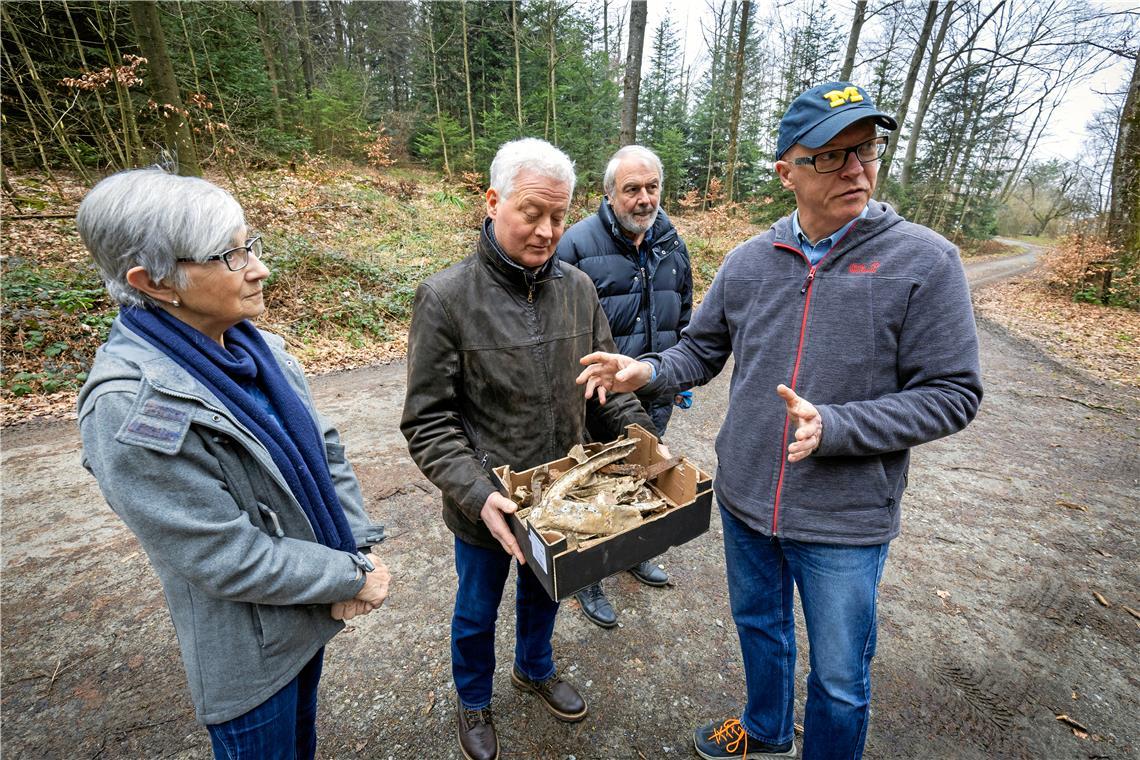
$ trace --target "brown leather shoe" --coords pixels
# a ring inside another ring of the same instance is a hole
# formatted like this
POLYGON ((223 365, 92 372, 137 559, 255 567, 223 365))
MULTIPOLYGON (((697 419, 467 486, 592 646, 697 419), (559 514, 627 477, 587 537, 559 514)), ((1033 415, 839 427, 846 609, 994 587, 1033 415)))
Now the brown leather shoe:
POLYGON ((457 697, 457 720, 459 744, 464 757, 468 760, 496 760, 499 756, 499 746, 494 726, 490 707, 479 710, 466 709, 457 697))
POLYGON ((545 707, 558 719, 565 722, 578 722, 585 718, 588 712, 588 707, 585 700, 572 685, 555 675, 550 678, 540 682, 531 681, 521 674, 517 669, 513 669, 511 679, 514 686, 520 690, 529 691, 540 697, 545 707))

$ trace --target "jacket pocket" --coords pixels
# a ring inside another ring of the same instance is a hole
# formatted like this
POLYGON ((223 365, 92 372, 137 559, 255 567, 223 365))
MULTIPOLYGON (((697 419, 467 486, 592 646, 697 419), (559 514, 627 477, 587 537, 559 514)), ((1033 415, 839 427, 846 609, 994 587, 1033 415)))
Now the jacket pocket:
POLYGON ((299 626, 298 614, 304 609, 300 606, 282 606, 253 604, 255 632, 264 657, 268 657, 292 651, 297 643, 302 643, 306 636, 303 626, 299 626))
POLYGON ((786 479, 782 492, 782 500, 801 509, 825 512, 842 512, 874 509, 887 507, 893 496, 881 456, 834 456, 806 460, 799 464, 811 463, 809 467, 791 468, 789 472, 798 471, 797 476, 786 479))
POLYGON ((326 442, 325 446, 327 459, 330 465, 344 464, 346 461, 345 447, 339 443, 326 442))

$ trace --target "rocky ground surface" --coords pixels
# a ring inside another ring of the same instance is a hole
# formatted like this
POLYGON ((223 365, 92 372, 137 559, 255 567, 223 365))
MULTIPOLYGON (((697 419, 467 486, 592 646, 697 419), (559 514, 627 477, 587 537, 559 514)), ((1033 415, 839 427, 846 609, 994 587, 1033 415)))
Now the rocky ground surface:
MULTIPOLYGON (((992 321, 979 323, 986 395, 979 417, 964 433, 915 450, 901 537, 893 542, 881 589, 880 630, 867 758, 1133 758, 1140 754, 1140 646, 1140 572, 1136 563, 1140 494, 1140 405, 1133 391, 1060 364, 992 321)), ((79 437, 72 421, 6 428, 3 439, 2 588, 2 732, 4 753, 14 758, 210 757, 208 737, 194 722, 173 632, 159 587, 137 542, 105 505, 92 479, 80 466, 79 437)), ((374 517, 389 527, 382 554, 393 574, 392 597, 380 612, 357 620, 328 646, 319 725, 323 758, 456 758, 448 634, 454 586, 452 538, 439 517, 438 494, 411 463, 397 425, 404 389, 404 367, 392 364, 321 377, 314 381, 318 404, 339 423, 374 517)), ((625 573, 606 582, 622 625, 605 631, 586 621, 573 601, 565 603, 553 636, 557 663, 590 700, 591 716, 579 725, 565 726, 510 686, 512 598, 507 593, 501 613, 494 705, 506 758, 690 758, 693 726, 739 710, 744 696, 740 654, 727 600, 719 519, 715 511, 709 532, 660 558, 674 581, 667 589, 646 589, 625 573)), ((698 392, 693 410, 676 414, 667 441, 711 472, 716 469, 713 442, 724 412, 728 372, 698 392)), ((967 267, 976 282, 995 280, 1030 263, 1022 257, 967 267)), ((807 646, 801 645, 797 715, 801 715, 807 646)))

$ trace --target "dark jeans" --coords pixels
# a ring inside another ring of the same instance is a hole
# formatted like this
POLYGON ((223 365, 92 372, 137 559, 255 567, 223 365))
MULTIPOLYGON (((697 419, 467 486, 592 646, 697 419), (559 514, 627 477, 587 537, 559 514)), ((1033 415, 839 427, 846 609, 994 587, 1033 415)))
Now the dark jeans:
POLYGON ((321 676, 324 652, 323 647, 304 667, 297 676, 261 705, 238 717, 223 723, 207 726, 215 757, 224 760, 313 760, 316 748, 316 715, 318 684, 321 676))
POLYGON ((793 597, 798 586, 811 651, 804 721, 803 760, 840 759, 857 760, 863 755, 870 701, 870 665, 875 652, 877 592, 888 551, 888 544, 861 546, 809 543, 765 536, 744 524, 721 506, 730 605, 742 648, 748 700, 740 721, 750 735, 767 743, 781 744, 792 740, 796 651, 793 597))
MULTIPOLYGON (((453 677, 461 703, 469 709, 481 709, 491 704, 493 676, 495 667, 495 628, 499 606, 512 559, 504 550, 482 548, 455 538, 455 557, 458 585, 452 622, 451 641, 453 677)), ((519 565, 517 569, 515 665, 522 675, 533 681, 542 681, 554 675, 551 640, 559 603, 551 600, 529 567, 519 565)))

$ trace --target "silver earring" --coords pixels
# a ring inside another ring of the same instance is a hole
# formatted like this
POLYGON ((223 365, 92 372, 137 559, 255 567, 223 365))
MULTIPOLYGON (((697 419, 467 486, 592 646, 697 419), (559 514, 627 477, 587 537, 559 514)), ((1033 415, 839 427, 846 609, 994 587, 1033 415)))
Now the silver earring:
POLYGON ((177 297, 173 297, 171 302, 174 307, 177 308, 181 305, 179 300, 177 297))

